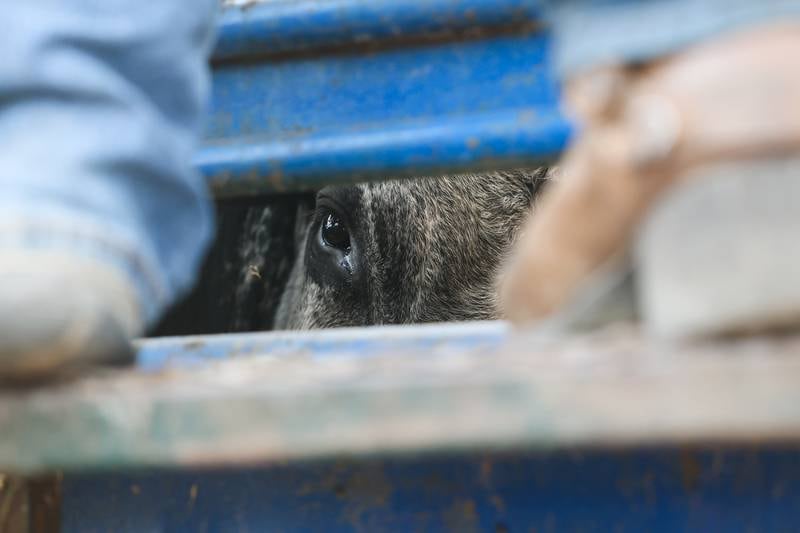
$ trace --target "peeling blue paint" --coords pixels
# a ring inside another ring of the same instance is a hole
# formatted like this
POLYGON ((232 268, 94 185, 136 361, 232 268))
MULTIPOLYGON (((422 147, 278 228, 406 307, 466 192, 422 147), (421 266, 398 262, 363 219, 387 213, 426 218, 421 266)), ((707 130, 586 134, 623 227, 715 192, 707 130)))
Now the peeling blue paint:
POLYGON ((476 27, 506 27, 536 21, 540 16, 540 0, 296 0, 289 2, 250 3, 240 6, 230 6, 223 10, 218 26, 218 40, 214 58, 220 60, 253 55, 274 54, 321 48, 331 48, 350 43, 363 43, 460 30, 476 27))
POLYGON ((541 164, 554 159, 567 143, 573 129, 559 110, 559 88, 550 70, 548 34, 535 26, 539 2, 470 0, 379 2, 336 1, 280 2, 227 10, 223 16, 218 56, 228 60, 214 65, 211 107, 204 144, 195 161, 219 196, 314 189, 329 183, 541 164), (373 46, 357 36, 407 36, 450 27, 454 32, 431 41, 395 39, 390 45, 373 46), (309 53, 241 57, 250 53, 286 52, 286 48, 311 42, 315 48, 309 53), (341 49, 341 40, 355 40, 355 45, 341 49))
POLYGON ((347 328, 309 332, 267 332, 146 339, 138 342, 137 366, 144 371, 158 371, 166 367, 192 367, 208 361, 257 355, 276 356, 301 356, 307 358, 342 357, 366 357, 401 351, 412 353, 433 353, 450 350, 493 350, 509 338, 510 327, 502 322, 476 322, 472 323, 358 328, 347 328))
POLYGON ((64 481, 64 533, 159 531, 165 533, 229 533, 281 531, 370 532, 545 532, 580 531, 588 533, 631 532, 763 533, 796 531, 800 499, 800 464, 796 450, 747 447, 673 450, 564 451, 550 454, 516 453, 439 457, 416 457, 282 464, 244 469, 68 475, 64 481))

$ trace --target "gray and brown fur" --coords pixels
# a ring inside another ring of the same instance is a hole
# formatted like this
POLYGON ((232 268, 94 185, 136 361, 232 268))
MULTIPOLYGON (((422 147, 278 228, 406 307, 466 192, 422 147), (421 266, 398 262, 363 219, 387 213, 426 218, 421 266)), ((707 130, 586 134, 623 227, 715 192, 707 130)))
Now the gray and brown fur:
POLYGON ((297 253, 274 323, 275 329, 302 329, 350 326, 492 319, 498 317, 495 280, 497 272, 530 208, 534 197, 546 180, 547 169, 494 172, 446 177, 327 187, 318 193, 315 206, 300 212, 296 233, 297 253), (329 209, 333 206, 346 223, 352 243, 348 268, 343 268, 320 240, 321 207, 329 209))

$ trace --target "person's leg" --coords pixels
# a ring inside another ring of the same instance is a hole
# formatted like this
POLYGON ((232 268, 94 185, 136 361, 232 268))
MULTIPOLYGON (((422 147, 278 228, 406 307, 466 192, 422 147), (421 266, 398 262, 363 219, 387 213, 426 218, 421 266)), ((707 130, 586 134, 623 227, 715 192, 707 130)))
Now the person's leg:
POLYGON ((128 340, 157 319, 166 306, 190 286, 213 230, 212 209, 203 182, 190 165, 208 89, 207 57, 212 39, 216 0, 142 2, 137 0, 41 0, 7 4, 0 22, 5 54, 0 66, 0 379, 38 377, 63 367, 125 356, 128 340))
POLYGON ((786 218, 785 202, 791 201, 792 170, 800 172, 800 74, 795 66, 800 49, 800 1, 731 2, 694 0, 612 1, 574 1, 551 5, 559 69, 565 76, 568 107, 580 124, 580 133, 563 160, 562 179, 541 202, 510 265, 503 292, 509 317, 521 323, 556 317, 580 308, 624 264, 633 238, 643 234, 636 256, 645 321, 656 333, 683 336, 782 326, 800 320, 800 297, 785 273, 800 267, 800 261, 784 250, 788 233, 800 230, 800 218, 786 218), (686 218, 688 207, 669 209, 679 185, 691 189, 683 204, 693 205, 698 217, 686 218), (690 198, 709 198, 701 189, 717 187, 715 215, 690 198), (752 178, 755 166, 768 176, 769 187, 752 178), (761 238, 741 233, 743 227, 760 228, 761 238), (726 175, 736 187, 715 184, 726 175), (659 207, 660 217, 650 217, 654 207, 659 207), (685 17, 685 24, 668 23, 685 17))
POLYGON ((724 33, 782 21, 800 16, 800 1, 794 0, 544 0, 545 13, 552 30, 554 42, 554 62, 560 77, 566 81, 573 77, 607 65, 640 64, 672 54, 724 33))

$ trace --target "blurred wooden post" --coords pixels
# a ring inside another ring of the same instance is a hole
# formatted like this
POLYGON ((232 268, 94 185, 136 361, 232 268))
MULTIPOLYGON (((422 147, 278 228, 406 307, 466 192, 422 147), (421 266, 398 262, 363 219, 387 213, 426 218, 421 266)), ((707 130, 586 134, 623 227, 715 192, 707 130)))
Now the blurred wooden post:
POLYGON ((33 478, 26 478, 12 475, 0 474, 0 533, 58 533, 60 529, 61 474, 57 474, 33 478))

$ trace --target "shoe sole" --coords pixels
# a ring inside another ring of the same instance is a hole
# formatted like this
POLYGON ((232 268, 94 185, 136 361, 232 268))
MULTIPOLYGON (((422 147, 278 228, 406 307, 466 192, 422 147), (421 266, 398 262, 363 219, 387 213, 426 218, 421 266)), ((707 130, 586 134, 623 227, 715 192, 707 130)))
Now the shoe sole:
POLYGON ((92 260, 50 251, 1 251, 0 259, 0 379, 2 387, 22 386, 66 379, 100 368, 130 364, 135 356, 128 337, 137 332, 134 297, 124 278, 114 270, 92 260))

